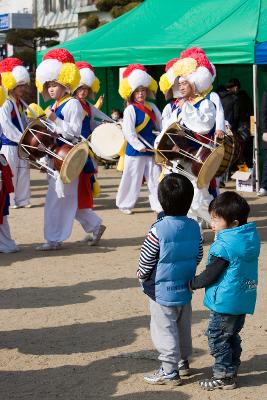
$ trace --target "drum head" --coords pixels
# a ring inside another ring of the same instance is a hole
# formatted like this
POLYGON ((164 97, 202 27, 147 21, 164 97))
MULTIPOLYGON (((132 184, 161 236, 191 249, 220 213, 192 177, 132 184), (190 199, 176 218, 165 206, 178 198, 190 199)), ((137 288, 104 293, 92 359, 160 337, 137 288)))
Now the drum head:
POLYGON ((124 138, 121 127, 114 123, 103 123, 94 129, 91 136, 92 149, 97 156, 105 160, 112 161, 117 157, 120 150, 124 142, 124 138))
POLYGON ((60 171, 60 175, 61 179, 64 184, 68 184, 72 182, 75 178, 79 176, 86 162, 88 156, 89 150, 88 144, 85 142, 81 142, 76 145, 69 151, 64 160, 61 167, 60 171))
POLYGON ((224 148, 222 144, 215 149, 212 152, 207 158, 203 164, 199 172, 197 179, 197 186, 200 190, 201 189, 208 186, 211 180, 215 175, 217 171, 221 164, 222 160, 224 156, 224 148))

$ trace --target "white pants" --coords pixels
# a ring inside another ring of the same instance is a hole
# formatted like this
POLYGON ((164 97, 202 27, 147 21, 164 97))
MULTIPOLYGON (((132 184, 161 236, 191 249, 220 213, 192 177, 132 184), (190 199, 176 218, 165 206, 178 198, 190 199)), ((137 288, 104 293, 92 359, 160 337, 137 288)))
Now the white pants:
POLYGON ((30 204, 30 174, 29 163, 25 160, 19 159, 18 154, 18 147, 16 146, 2 145, 1 151, 5 156, 9 164, 13 174, 13 178, 12 178, 14 189, 14 193, 10 194, 10 205, 24 206, 30 204))
POLYGON ((86 233, 88 233, 92 232, 93 234, 97 234, 99 230, 99 228, 102 222, 102 219, 91 209, 77 209, 76 216, 75 214, 75 219, 80 223, 86 233))
POLYGON ((49 176, 48 181, 48 191, 46 197, 44 216, 45 221, 44 224, 44 236, 46 241, 51 242, 62 242, 69 238, 71 234, 74 220, 75 219, 80 223, 86 233, 92 232, 97 233, 102 222, 102 219, 91 209, 78 209, 78 183, 79 179, 77 178, 71 183, 64 186, 64 191, 65 197, 59 199, 55 190, 55 180, 49 176))
POLYGON ((117 195, 116 202, 117 207, 123 209, 132 209, 137 201, 140 191, 142 185, 143 177, 145 177, 147 183, 149 194, 149 201, 152 210, 158 213, 162 211, 162 208, 158 200, 157 192, 160 173, 160 167, 156 165, 152 156, 126 156, 125 157, 124 169, 117 195))
POLYGON ((3 224, 0 224, 0 252, 6 253, 11 252, 17 249, 17 247, 15 241, 11 239, 10 229, 9 226, 8 222, 8 218, 9 217, 5 216, 3 218, 3 224))
POLYGON ((78 198, 77 200, 78 181, 78 177, 71 183, 64 186, 64 191, 65 197, 58 198, 57 194, 55 190, 55 181, 53 177, 48 177, 48 189, 46 197, 44 212, 44 235, 45 239, 49 242, 60 242, 64 241, 71 235, 73 224, 77 210, 78 198))
POLYGON ((213 200, 213 196, 209 193, 208 188, 205 188, 199 189, 196 184, 196 181, 192 181, 194 188, 194 195, 192 203, 189 211, 188 216, 197 220, 198 217, 204 220, 205 220, 209 225, 211 221, 210 216, 208 210, 210 202, 213 200))

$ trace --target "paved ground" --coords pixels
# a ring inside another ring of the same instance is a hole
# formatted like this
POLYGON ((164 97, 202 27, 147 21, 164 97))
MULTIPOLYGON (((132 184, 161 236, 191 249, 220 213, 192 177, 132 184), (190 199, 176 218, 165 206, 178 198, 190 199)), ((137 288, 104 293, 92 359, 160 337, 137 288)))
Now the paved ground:
MULTIPOLYGON (((119 213, 115 208, 114 200, 120 177, 114 169, 100 170, 102 194, 96 201, 96 210, 103 218, 107 228, 99 247, 91 248, 78 242, 83 236, 82 228, 76 223, 71 238, 59 252, 35 252, 35 246, 42 242, 44 195, 46 191, 45 175, 32 170, 32 209, 11 210, 10 221, 12 232, 22 250, 18 254, 0 255, 1 277, 0 300, 0 400, 57 399, 71 400, 82 399, 158 400, 219 399, 223 395, 225 399, 267 399, 267 332, 266 304, 267 216, 266 198, 258 199, 252 192, 245 195, 252 208, 251 218, 257 220, 262 242, 258 303, 255 315, 247 318, 246 327, 242 335, 244 348, 238 389, 233 391, 204 392, 199 390, 197 382, 201 377, 209 375, 212 360, 207 351, 207 341, 203 333, 207 324, 208 311, 202 306, 203 291, 198 291, 193 297, 193 334, 194 352, 192 364, 194 375, 185 381, 184 386, 173 389, 146 385, 143 381, 143 374, 158 368, 157 356, 150 341, 148 305, 146 297, 140 292, 135 275, 140 246, 150 224, 154 221, 155 215, 149 210, 144 186, 134 214, 129 216, 119 213)), ((211 231, 205 231, 205 257, 212 238, 211 231)), ((205 259, 199 269, 205 267, 205 259)), ((227 187, 234 188, 232 181, 227 187)))

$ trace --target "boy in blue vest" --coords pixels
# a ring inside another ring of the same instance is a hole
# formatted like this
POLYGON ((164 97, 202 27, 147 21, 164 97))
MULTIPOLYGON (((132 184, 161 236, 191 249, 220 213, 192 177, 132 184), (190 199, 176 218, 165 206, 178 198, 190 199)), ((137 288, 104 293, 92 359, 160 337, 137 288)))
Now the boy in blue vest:
POLYGON ((205 287, 206 291, 203 304, 211 310, 207 332, 210 353, 215 359, 212 378, 202 380, 198 383, 204 390, 225 389, 234 389, 236 385, 236 378, 240 362, 240 356, 242 351, 239 333, 244 325, 246 314, 254 314, 258 276, 258 259, 260 251, 260 241, 256 229, 256 222, 246 223, 250 210, 246 200, 236 193, 227 191, 220 195, 210 203, 209 209, 212 229, 216 234, 215 240, 210 249, 207 268, 200 274, 190 281, 190 286, 192 290, 205 287))
POLYGON ((199 226, 196 221, 187 217, 194 193, 194 188, 189 179, 182 175, 171 173, 160 182, 158 189, 158 197, 165 215, 153 224, 145 240, 141 250, 137 275, 142 285, 143 290, 149 297, 151 316, 151 335, 153 343, 160 354, 159 359, 162 363, 160 369, 152 375, 143 377, 146 382, 152 384, 163 384, 182 385, 181 375, 190 375, 188 359, 192 352, 191 325, 191 318, 192 314, 191 303, 192 296, 188 286, 188 280, 193 279, 198 263, 202 260, 203 250, 199 226))

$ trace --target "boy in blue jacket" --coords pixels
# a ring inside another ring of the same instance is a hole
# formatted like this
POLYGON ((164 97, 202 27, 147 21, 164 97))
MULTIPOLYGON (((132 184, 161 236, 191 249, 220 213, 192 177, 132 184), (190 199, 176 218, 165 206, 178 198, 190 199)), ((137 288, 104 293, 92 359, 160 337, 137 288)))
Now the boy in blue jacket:
POLYGON ((203 249, 199 226, 195 220, 188 218, 187 214, 192 202, 194 191, 193 185, 185 176, 173 173, 164 177, 158 187, 158 198, 164 212, 164 216, 160 218, 152 226, 145 240, 141 250, 137 275, 142 284, 143 290, 149 297, 151 316, 151 335, 153 343, 160 354, 161 367, 157 372, 144 378, 147 383, 154 384, 167 384, 178 385, 182 383, 179 375, 189 375, 189 364, 188 359, 192 352, 191 325, 191 317, 192 313, 191 304, 192 295, 188 287, 188 281, 193 279, 198 264, 202 258, 203 249))
POLYGON ((236 193, 227 191, 220 195, 210 203, 209 209, 212 229, 215 233, 215 240, 210 248, 207 268, 201 274, 193 278, 189 283, 192 290, 205 287, 204 305, 211 310, 207 332, 210 353, 215 359, 212 378, 202 380, 198 383, 204 390, 225 389, 234 389, 236 385, 236 376, 241 362, 240 358, 242 350, 239 333, 244 325, 246 314, 253 314, 255 309, 258 278, 258 259, 260 251, 260 241, 256 229, 256 222, 246 223, 250 210, 249 206, 245 199, 236 193))

